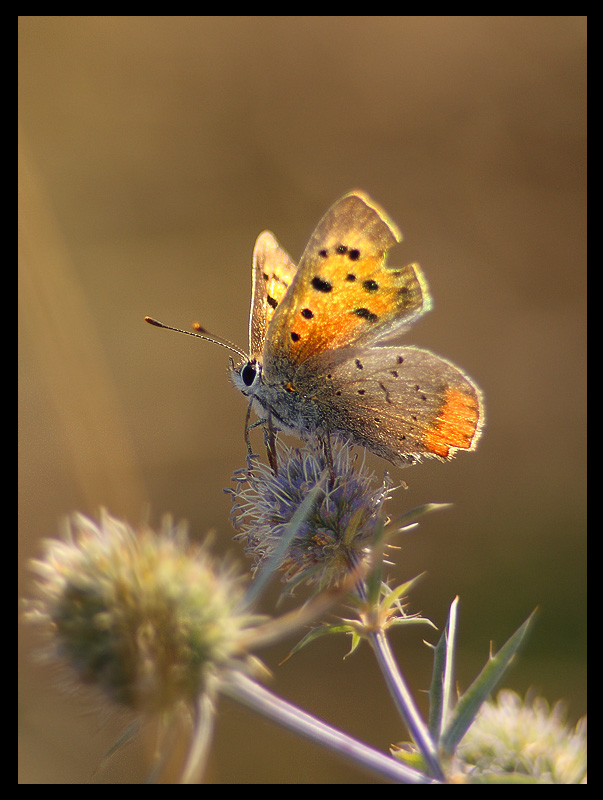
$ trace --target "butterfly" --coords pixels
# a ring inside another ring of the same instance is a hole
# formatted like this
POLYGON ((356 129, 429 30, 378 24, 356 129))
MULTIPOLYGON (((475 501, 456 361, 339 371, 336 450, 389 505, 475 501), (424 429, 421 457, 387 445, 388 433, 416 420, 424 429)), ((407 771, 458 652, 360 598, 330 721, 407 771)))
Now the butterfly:
MULTIPOLYGON (((448 461, 459 450, 474 450, 480 436, 484 413, 481 391, 467 375, 445 359, 417 347, 385 346, 381 343, 402 333, 432 306, 425 278, 417 263, 398 268, 386 265, 387 251, 402 239, 399 229, 366 193, 354 190, 338 200, 324 215, 311 237, 297 266, 269 230, 257 238, 253 254, 251 306, 248 355, 223 340, 217 340, 196 324, 197 335, 223 344, 241 355, 240 363, 231 363, 231 381, 249 400, 246 428, 247 438, 252 407, 269 431, 268 461, 276 468, 275 432, 279 430, 318 438, 323 444, 327 461, 332 466, 331 437, 339 437, 363 447, 401 468, 428 456, 448 461)), ((150 323, 169 328, 150 318, 150 323)))

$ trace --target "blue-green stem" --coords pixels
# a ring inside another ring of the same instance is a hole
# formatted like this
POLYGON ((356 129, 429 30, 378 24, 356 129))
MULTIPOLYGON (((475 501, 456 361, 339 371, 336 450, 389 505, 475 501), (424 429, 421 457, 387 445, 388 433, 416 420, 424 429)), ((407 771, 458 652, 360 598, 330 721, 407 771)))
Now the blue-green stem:
POLYGON ((439 760, 437 749, 426 725, 421 716, 408 687, 391 651, 388 640, 383 631, 376 631, 369 635, 369 640, 396 706, 411 736, 429 767, 434 777, 441 781, 445 780, 439 760))
POLYGON ((307 738, 349 760, 357 766, 368 770, 389 781, 406 784, 434 784, 438 781, 403 764, 398 762, 389 755, 375 750, 312 716, 274 694, 243 674, 236 672, 231 675, 231 679, 222 685, 221 692, 288 729, 307 738))
POLYGON ((215 714, 214 704, 208 695, 203 694, 198 700, 193 719, 194 723, 191 744, 184 767, 181 780, 181 784, 197 784, 201 782, 210 750, 210 746, 214 728, 215 714))
MULTIPOLYGON (((372 647, 379 665, 396 706, 410 734, 434 777, 441 781, 445 780, 439 759, 437 748, 425 723, 418 709, 390 648, 388 640, 383 630, 375 630, 369 633, 368 640, 372 647)), ((363 582, 359 582, 356 586, 356 592, 363 602, 369 603, 367 589, 363 582)))

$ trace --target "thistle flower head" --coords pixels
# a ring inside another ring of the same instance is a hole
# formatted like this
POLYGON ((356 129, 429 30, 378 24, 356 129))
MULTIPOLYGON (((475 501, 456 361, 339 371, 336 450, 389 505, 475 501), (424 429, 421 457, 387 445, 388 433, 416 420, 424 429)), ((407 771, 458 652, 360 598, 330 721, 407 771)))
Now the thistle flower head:
POLYGON ((460 744, 457 755, 470 782, 500 782, 505 779, 515 778, 515 782, 531 782, 539 784, 575 784, 586 783, 586 718, 581 719, 573 730, 565 722, 565 710, 560 702, 551 709, 543 697, 524 702, 517 694, 509 690, 503 690, 498 694, 497 701, 484 703, 477 717, 460 744))
POLYGON ((104 513, 99 525, 81 515, 73 515, 64 539, 48 541, 44 558, 32 564, 37 577, 37 599, 30 602, 27 617, 44 628, 48 636, 47 656, 59 658, 79 683, 100 690, 104 697, 123 708, 151 713, 172 708, 182 702, 191 705, 228 666, 241 663, 240 637, 260 620, 244 611, 241 604, 245 588, 230 568, 219 567, 204 548, 189 543, 184 529, 165 521, 159 534, 145 527, 138 531, 104 513))
MULTIPOLYGON (((357 466, 349 444, 337 443, 333 448, 334 479, 324 480, 324 491, 319 494, 313 508, 303 521, 281 566, 287 583, 313 582, 320 588, 335 585, 365 556, 367 549, 379 526, 383 524, 382 506, 391 493, 392 483, 386 474, 381 484, 363 463, 357 466)), ((277 474, 254 457, 250 457, 247 469, 240 470, 232 477, 238 487, 231 491, 233 502, 230 519, 237 533, 236 538, 245 541, 246 552, 253 557, 255 570, 273 554, 291 520, 310 490, 325 476, 327 469, 326 458, 318 445, 308 445, 302 449, 292 448, 277 441, 277 474)))

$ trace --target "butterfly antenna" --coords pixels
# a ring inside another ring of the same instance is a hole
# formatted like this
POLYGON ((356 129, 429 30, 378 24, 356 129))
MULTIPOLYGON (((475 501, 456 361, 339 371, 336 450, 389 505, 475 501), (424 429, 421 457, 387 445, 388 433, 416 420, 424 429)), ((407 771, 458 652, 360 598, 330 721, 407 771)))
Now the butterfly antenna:
POLYGON ((177 328, 163 323, 151 317, 147 316, 143 319, 148 323, 157 327, 197 337, 211 342, 221 346, 235 353, 244 359, 248 358, 247 354, 227 340, 216 337, 210 334, 197 321, 193 325, 194 331, 189 331, 177 328))

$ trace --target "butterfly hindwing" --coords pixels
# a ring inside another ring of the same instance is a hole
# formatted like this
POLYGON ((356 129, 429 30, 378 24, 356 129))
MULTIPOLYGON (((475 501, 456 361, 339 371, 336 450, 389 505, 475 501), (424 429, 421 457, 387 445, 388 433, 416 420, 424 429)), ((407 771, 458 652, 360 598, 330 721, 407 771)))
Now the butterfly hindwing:
POLYGON ((349 348, 319 356, 310 368, 326 377, 322 391, 316 386, 315 400, 325 407, 325 419, 330 430, 349 436, 357 444, 362 445, 401 467, 425 455, 449 459, 457 449, 472 450, 476 445, 483 422, 483 409, 480 392, 469 378, 451 363, 427 351, 411 347, 375 347, 366 349, 349 348))

